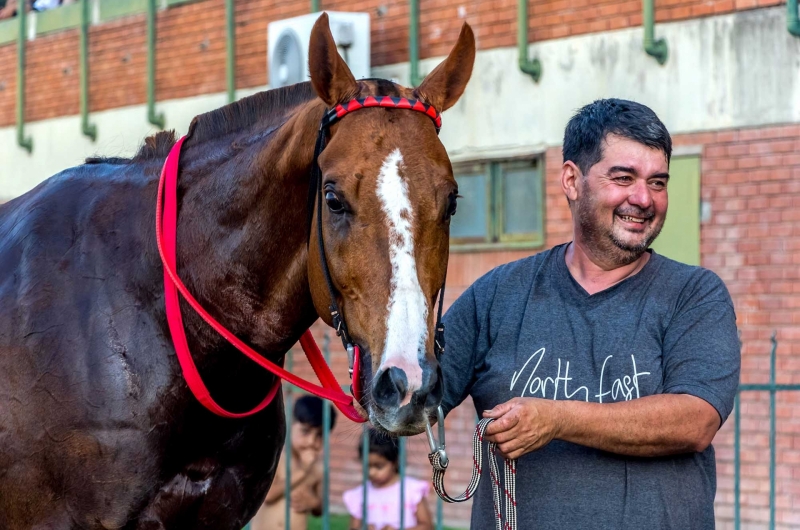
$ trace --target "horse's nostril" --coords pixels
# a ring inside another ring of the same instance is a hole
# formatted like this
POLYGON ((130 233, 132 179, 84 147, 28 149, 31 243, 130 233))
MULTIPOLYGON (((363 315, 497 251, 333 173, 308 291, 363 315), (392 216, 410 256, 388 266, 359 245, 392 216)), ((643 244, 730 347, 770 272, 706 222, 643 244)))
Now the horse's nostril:
POLYGON ((425 406, 426 408, 431 409, 438 407, 442 400, 443 396, 443 388, 441 372, 441 368, 437 367, 436 375, 432 377, 430 387, 426 397, 425 406))
POLYGON ((408 382, 407 377, 404 371, 396 367, 390 367, 381 373, 377 380, 373 389, 374 398, 377 404, 383 408, 396 407, 405 399, 408 389, 408 382))

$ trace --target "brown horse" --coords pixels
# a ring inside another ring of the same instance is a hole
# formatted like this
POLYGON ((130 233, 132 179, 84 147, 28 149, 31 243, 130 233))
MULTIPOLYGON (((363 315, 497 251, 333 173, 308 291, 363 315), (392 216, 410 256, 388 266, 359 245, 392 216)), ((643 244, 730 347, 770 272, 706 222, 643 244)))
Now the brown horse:
MULTIPOLYGON (((201 407, 184 383, 165 319, 162 265, 155 245, 154 212, 159 172, 175 135, 161 132, 150 139, 133 159, 95 159, 52 178, 0 208, 0 529, 237 529, 253 516, 271 483, 284 439, 285 423, 281 398, 248 419, 223 419, 201 407)), ((323 14, 312 31, 309 62, 312 82, 265 92, 194 118, 180 160, 177 269, 186 286, 214 317, 266 357, 277 363, 319 315, 328 322, 330 296, 323 277, 315 232, 309 238, 307 198, 314 147, 320 120, 327 108, 355 97, 374 95, 417 98, 443 111, 457 102, 470 76, 475 52, 472 31, 465 25, 450 56, 414 91, 383 80, 356 81, 337 52, 323 14)), ((457 190, 448 158, 431 119, 419 112, 375 107, 354 112, 331 127, 327 145, 319 159, 324 188, 323 241, 339 306, 364 356, 358 376, 366 392, 359 409, 379 427, 402 436, 420 432, 441 398, 441 383, 433 350, 434 301, 447 272, 449 217, 454 213, 457 190)), ((228 410, 245 411, 261 400, 275 380, 227 344, 184 304, 184 320, 192 354, 214 398, 228 410)))

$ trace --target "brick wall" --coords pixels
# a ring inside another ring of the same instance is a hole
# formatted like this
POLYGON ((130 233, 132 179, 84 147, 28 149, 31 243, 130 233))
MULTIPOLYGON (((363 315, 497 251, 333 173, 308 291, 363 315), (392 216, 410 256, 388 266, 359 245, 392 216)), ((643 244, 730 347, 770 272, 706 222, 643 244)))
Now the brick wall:
MULTIPOLYGON (((159 12, 157 18, 157 98, 163 100, 224 91, 225 87, 225 22, 223 0, 204 0, 159 12)), ((90 109, 95 111, 146 102, 145 66, 146 62, 145 17, 139 14, 90 28, 90 109)), ((420 57, 445 55, 455 41, 462 22, 467 20, 474 28, 479 49, 512 46, 516 44, 516 0, 420 0, 420 57)), ((76 29, 38 37, 29 44, 26 117, 31 121, 76 114, 78 110, 78 39, 76 29)), ((641 0, 538 0, 530 3, 530 40, 537 41, 641 25, 641 0), (586 16, 590 7, 592 18, 586 16)), ((267 82, 266 49, 266 31, 268 22, 307 13, 310 2, 291 0, 239 0, 236 7, 237 15, 237 87, 242 88, 261 86, 267 82)), ((322 9, 370 12, 372 19, 372 64, 376 66, 408 61, 408 2, 399 0, 322 0, 322 9)), ((661 0, 656 15, 658 21, 672 21, 785 3, 779 0, 661 0)), ((16 44, 0 45, 0 127, 12 125, 15 119, 16 44)))
MULTIPOLYGON (((701 147, 702 171, 701 179, 702 199, 710 203, 712 216, 701 228, 701 264, 717 273, 725 282, 733 298, 742 340, 742 383, 768 383, 771 332, 777 331, 777 379, 779 383, 800 384, 800 177, 800 124, 778 127, 734 130, 675 136, 675 145, 701 147)), ((769 517, 769 398, 766 392, 749 392, 742 396, 741 509, 743 528, 765 528, 769 517)), ((776 402, 777 427, 776 518, 779 528, 800 528, 800 393, 779 393, 776 402)), ((559 184, 561 148, 551 148, 545 153, 546 197, 545 228, 547 248, 571 239, 571 217, 559 184)), ((452 253, 448 273, 447 306, 481 275, 500 264, 531 254, 523 251, 452 253)), ((333 504, 341 510, 341 491, 359 483, 360 466, 357 460, 358 428, 343 422, 333 436, 333 504)), ((475 414, 469 401, 448 418, 448 446, 454 454, 448 476, 454 489, 460 489, 469 479, 469 445, 475 414)), ((733 528, 733 415, 714 441, 718 459, 718 484, 717 507, 718 529, 733 528)), ((430 474, 424 437, 419 436, 410 441, 409 473, 425 479, 430 474)), ((469 516, 469 505, 445 505, 446 520, 466 524, 469 516)), ((335 339, 331 344, 338 377, 346 381, 345 356, 335 339)))
MULTIPOLYGON (((702 264, 720 274, 734 298, 743 344, 743 382, 767 382, 769 373, 769 336, 777 330, 778 383, 800 383, 800 156, 800 125, 789 126, 712 132, 675 137, 675 144, 702 147, 702 198, 710 203, 712 215, 701 231, 702 264)), ((160 12, 157 87, 159 100, 223 91, 225 66, 224 10, 222 0, 208 0, 160 12)), ((91 28, 91 106, 94 111, 145 102, 145 16, 133 16, 91 28)), ((27 93, 27 119, 36 120, 78 113, 78 34, 72 29, 29 42, 27 93)), ((497 2, 422 0, 421 57, 445 54, 454 41, 462 18, 474 25, 481 49, 515 44, 515 0, 501 0, 497 2)), ((742 517, 754 528, 762 528, 768 517, 768 395, 752 392, 742 398, 742 517)), ((584 18, 588 0, 531 2, 531 39, 540 40, 640 24, 640 1, 602 1, 590 4, 594 17, 589 25, 584 18)), ((266 83, 266 28, 269 21, 304 13, 308 5, 294 1, 238 0, 237 5, 237 84, 241 89, 266 83)), ((800 526, 800 419, 795 394, 778 394, 777 520, 783 527, 800 526)), ((322 1, 323 9, 369 11, 372 16, 372 61, 377 65, 404 61, 407 57, 407 3, 398 1, 322 1), (378 6, 385 6, 385 14, 377 16, 378 6)), ((571 239, 570 215, 558 183, 561 160, 559 147, 546 151, 546 248, 571 239)), ((359 483, 360 468, 356 457, 359 429, 343 420, 332 436, 333 501, 339 502, 343 489, 359 483)), ((529 251, 452 254, 448 278, 447 304, 478 277, 496 265, 528 255, 529 251)), ((449 477, 456 490, 465 484, 469 473, 469 440, 475 414, 468 403, 448 418, 448 446, 454 457, 449 477)), ((774 0, 707 1, 693 0, 658 0, 657 20, 673 20, 782 3, 774 0)), ((731 528, 733 489, 732 421, 727 422, 717 438, 719 486, 717 509, 721 528, 731 528)), ((16 45, 0 46, 0 126, 13 125, 16 87, 16 45)), ((410 473, 422 477, 429 476, 424 438, 410 440, 410 473)), ((341 382, 346 380, 345 356, 333 340, 334 368, 341 382)), ((469 505, 447 506, 445 512, 449 521, 467 521, 469 505)), ((298 372, 313 377, 298 357, 298 372)))

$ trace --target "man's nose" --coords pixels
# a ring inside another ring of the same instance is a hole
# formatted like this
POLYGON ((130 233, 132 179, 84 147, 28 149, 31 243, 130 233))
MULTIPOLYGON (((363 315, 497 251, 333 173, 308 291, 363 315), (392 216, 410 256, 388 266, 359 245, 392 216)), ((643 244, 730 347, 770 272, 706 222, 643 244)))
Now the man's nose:
POLYGON ((652 197, 650 188, 648 186, 646 181, 637 181, 631 188, 631 192, 628 198, 628 202, 633 205, 643 209, 647 209, 651 207, 652 203, 652 197))

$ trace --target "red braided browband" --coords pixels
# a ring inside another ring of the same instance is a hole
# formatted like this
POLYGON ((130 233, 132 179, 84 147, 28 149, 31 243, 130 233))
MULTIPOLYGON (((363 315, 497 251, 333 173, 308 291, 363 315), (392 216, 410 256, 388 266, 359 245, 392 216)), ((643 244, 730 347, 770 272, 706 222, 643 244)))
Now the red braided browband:
POLYGON ((426 104, 418 100, 398 97, 382 96, 368 96, 370 97, 353 99, 346 103, 337 105, 328 111, 323 118, 322 123, 323 127, 328 126, 352 111, 367 107, 380 107, 412 110, 424 113, 431 118, 435 126, 438 135, 442 125, 441 113, 435 109, 432 105, 426 104))

